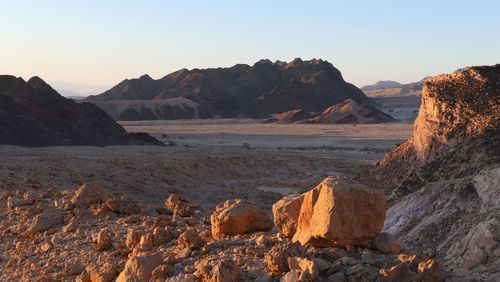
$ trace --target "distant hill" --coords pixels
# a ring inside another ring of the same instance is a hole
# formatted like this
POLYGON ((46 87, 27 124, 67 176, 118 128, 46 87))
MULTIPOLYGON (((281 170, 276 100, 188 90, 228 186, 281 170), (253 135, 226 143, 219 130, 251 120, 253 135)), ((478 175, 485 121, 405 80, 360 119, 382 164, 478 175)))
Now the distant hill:
POLYGON ((292 123, 327 124, 366 124, 390 122, 398 121, 389 115, 379 110, 372 107, 360 104, 353 100, 348 99, 340 103, 327 108, 323 112, 313 113, 307 112, 301 109, 289 111, 276 115, 263 121, 265 123, 292 123))
POLYGON ((91 103, 77 103, 60 95, 50 86, 38 77, 34 77, 26 82, 22 78, 6 75, 0 75, 0 144, 31 146, 76 145, 94 145, 99 146, 125 144, 142 144, 161 145, 159 141, 146 134, 129 134, 117 123, 103 111, 91 103))
POLYGON ((427 77, 419 81, 406 84, 402 84, 394 81, 380 81, 372 85, 367 85, 362 87, 361 89, 367 96, 372 97, 378 97, 401 96, 415 96, 421 95, 422 91, 423 83, 427 77))
POLYGON ((251 66, 242 63, 229 68, 197 69, 190 70, 182 69, 157 80, 145 75, 135 79, 127 79, 100 95, 90 96, 85 100, 96 104, 117 120, 169 119, 233 117, 265 118, 274 114, 299 108, 308 111, 322 111, 329 106, 350 99, 362 104, 372 105, 372 101, 364 95, 362 91, 353 85, 344 81, 340 72, 329 62, 316 59, 305 61, 296 59, 288 63, 277 61, 261 60, 251 66))
POLYGON ((385 81, 379 81, 375 83, 372 85, 367 85, 362 87, 361 90, 365 91, 369 91, 373 90, 389 88, 394 88, 401 87, 403 84, 400 83, 395 81, 389 80, 385 81))

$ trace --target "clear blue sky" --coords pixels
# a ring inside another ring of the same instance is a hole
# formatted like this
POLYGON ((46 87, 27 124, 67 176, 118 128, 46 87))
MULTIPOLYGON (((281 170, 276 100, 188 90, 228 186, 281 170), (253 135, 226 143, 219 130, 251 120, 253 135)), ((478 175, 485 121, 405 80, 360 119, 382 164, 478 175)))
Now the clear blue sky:
POLYGON ((425 76, 448 72, 467 65, 490 64, 500 63, 500 1, 473 0, 383 1, 331 1, 213 0, 152 1, 103 0, 97 1, 3 0, 0 7, 0 72, 28 78, 37 74, 46 80, 90 84, 114 85, 125 78, 137 77, 147 72, 155 79, 180 68, 231 66, 237 63, 251 64, 262 58, 289 60, 299 56, 304 59, 319 58, 328 60, 341 70, 345 79, 359 86, 381 80, 390 79, 405 82, 418 80, 425 76))

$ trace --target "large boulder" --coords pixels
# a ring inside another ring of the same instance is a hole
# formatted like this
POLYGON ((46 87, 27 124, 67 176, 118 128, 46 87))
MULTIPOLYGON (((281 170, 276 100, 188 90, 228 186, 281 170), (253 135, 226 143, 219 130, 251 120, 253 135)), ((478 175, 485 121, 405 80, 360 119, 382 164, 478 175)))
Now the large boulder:
POLYGON ((273 203, 272 209, 274 217, 274 223, 286 237, 291 237, 296 233, 297 223, 304 195, 300 194, 301 195, 290 195, 283 198, 274 204, 273 203))
POLYGON ((357 245, 366 245, 383 229, 387 205, 386 201, 382 193, 370 190, 369 188, 356 182, 334 177, 328 177, 313 189, 304 194, 304 199, 302 203, 298 220, 297 230, 292 239, 293 242, 300 242, 302 245, 309 244, 320 247, 335 246, 345 247, 357 245))
POLYGON ((243 234, 260 231, 269 231, 273 226, 273 222, 265 212, 248 203, 244 202, 240 199, 232 199, 234 200, 229 200, 217 206, 211 216, 212 234, 213 238, 219 239, 227 235, 232 235, 243 234))

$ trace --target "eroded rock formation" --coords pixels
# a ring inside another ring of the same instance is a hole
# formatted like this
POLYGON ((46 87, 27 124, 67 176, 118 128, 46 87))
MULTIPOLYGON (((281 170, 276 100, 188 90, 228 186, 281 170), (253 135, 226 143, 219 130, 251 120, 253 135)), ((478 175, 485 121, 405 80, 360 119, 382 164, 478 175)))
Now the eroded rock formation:
POLYGON ((381 161, 364 173, 359 176, 360 180, 386 193, 392 206, 388 211, 385 229, 397 236, 403 244, 413 250, 424 248, 424 253, 433 255, 444 261, 445 265, 459 275, 465 276, 469 279, 498 279, 498 262, 500 258, 498 225, 499 205, 492 195, 500 192, 500 102, 500 65, 493 66, 469 67, 451 74, 447 74, 428 79, 424 82, 422 103, 418 117, 415 122, 413 136, 391 152, 381 161))

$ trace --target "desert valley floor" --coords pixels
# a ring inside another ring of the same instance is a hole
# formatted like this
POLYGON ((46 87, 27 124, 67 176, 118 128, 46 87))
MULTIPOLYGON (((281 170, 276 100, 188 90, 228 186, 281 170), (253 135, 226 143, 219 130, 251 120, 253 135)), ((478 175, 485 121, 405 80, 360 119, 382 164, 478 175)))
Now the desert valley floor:
POLYGON ((167 146, 50 147, 28 148, 13 146, 0 146, 0 187, 2 191, 31 189, 51 187, 56 190, 75 189, 83 183, 95 183, 119 194, 130 196, 144 204, 161 207, 167 195, 173 192, 181 192, 200 202, 207 211, 225 200, 233 198, 243 198, 271 212, 271 205, 285 194, 308 191, 328 175, 351 176, 383 157, 385 153, 410 136, 412 132, 412 124, 393 123, 366 125, 348 125, 262 124, 253 120, 223 119, 213 120, 122 122, 123 126, 130 132, 140 131, 149 133, 163 141, 167 146))

